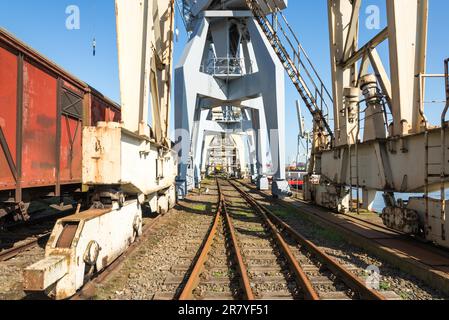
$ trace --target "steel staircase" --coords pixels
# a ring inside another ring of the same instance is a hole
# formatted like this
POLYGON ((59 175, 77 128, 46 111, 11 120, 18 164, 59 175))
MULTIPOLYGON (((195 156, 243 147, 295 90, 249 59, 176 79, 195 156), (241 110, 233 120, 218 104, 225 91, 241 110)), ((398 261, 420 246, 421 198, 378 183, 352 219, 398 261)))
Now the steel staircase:
POLYGON ((445 228, 446 224, 446 186, 445 182, 448 176, 445 170, 445 168, 447 161, 446 157, 447 149, 446 132, 448 125, 446 118, 447 114, 449 110, 449 58, 444 61, 445 74, 444 72, 445 83, 446 99, 446 104, 442 116, 442 125, 441 142, 442 146, 441 148, 442 152, 441 161, 441 180, 440 184, 441 194, 441 211, 440 215, 441 219, 441 225, 442 239, 446 241, 446 232, 445 228))
MULTIPOLYGON (((449 112, 449 58, 444 61, 445 67, 445 71, 444 76, 446 96, 446 104, 441 116, 441 133, 440 144, 431 143, 429 139, 429 131, 425 131, 425 154, 426 160, 425 165, 426 169, 425 192, 426 205, 425 224, 427 227, 429 224, 429 214, 430 206, 429 202, 430 198, 430 185, 440 183, 440 207, 441 229, 442 239, 445 240, 446 204, 446 181, 449 177, 449 175, 446 171, 445 167, 448 160, 447 157, 447 151, 446 131, 448 128, 448 123, 446 120, 447 113, 449 112), (436 150, 439 150, 440 154, 440 162, 436 162, 435 157, 436 150)), ((424 231, 427 234, 431 231, 428 229, 424 231)))
POLYGON ((288 23, 285 17, 277 7, 273 8, 274 4, 270 4, 265 0, 246 0, 247 5, 252 11, 255 18, 262 29, 286 70, 289 77, 309 110, 323 133, 329 137, 333 142, 334 136, 328 120, 328 114, 323 113, 325 107, 328 113, 329 106, 334 106, 331 96, 321 80, 311 62, 288 23), (258 2, 261 2, 273 11, 273 22, 266 16, 258 2), (306 74, 308 78, 309 85, 315 89, 315 97, 300 72, 300 66, 306 74), (290 48, 291 56, 278 34, 279 30, 290 48), (285 29, 277 19, 279 15, 287 26, 285 29), (309 64, 312 72, 307 67, 301 56, 304 56, 309 64), (319 86, 313 78, 312 73, 318 78, 319 86), (317 99, 321 100, 319 106, 317 99), (294 64, 297 60, 298 64, 294 64))
POLYGON ((192 22, 194 18, 191 9, 190 1, 188 0, 175 0, 176 2, 176 6, 178 10, 182 17, 183 22, 187 31, 191 30, 191 22, 192 22))

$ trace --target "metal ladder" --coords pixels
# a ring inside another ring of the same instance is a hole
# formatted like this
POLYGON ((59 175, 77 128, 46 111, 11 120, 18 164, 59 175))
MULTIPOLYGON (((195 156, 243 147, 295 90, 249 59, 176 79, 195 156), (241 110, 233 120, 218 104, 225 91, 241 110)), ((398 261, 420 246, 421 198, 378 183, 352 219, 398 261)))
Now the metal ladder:
MULTIPOLYGON (((435 162, 435 160, 431 155, 431 150, 437 149, 441 149, 441 157, 445 159, 445 152, 444 147, 445 143, 438 144, 432 145, 429 140, 429 133, 427 130, 425 133, 425 165, 426 169, 425 192, 425 225, 429 227, 429 212, 430 206, 429 202, 430 198, 430 185, 440 183, 442 187, 441 190, 444 190, 444 179, 448 176, 444 172, 444 160, 439 162, 435 162)), ((441 207, 444 211, 445 203, 445 192, 443 191, 441 194, 441 207)), ((444 127, 441 128, 442 136, 445 131, 444 127)), ((425 234, 427 235, 430 229, 426 229, 425 234)))
MULTIPOLYGON (((350 212, 354 212, 353 207, 353 196, 354 186, 356 186, 356 213, 360 215, 360 189, 359 170, 358 161, 359 163, 358 152, 358 139, 354 138, 355 143, 354 145, 348 144, 349 167, 350 189, 350 209, 349 207, 350 212)), ((358 131, 356 136, 358 137, 358 131)))
POLYGON ((425 136, 425 169, 426 173, 425 184, 425 225, 427 229, 423 231, 427 235, 429 231, 428 227, 429 225, 429 201, 430 197, 429 192, 430 194, 429 186, 435 182, 435 179, 441 178, 439 173, 432 172, 432 167, 436 165, 440 165, 439 163, 437 164, 432 163, 430 157, 430 150, 442 147, 439 145, 430 145, 429 138, 429 133, 426 129, 425 136))
POLYGON ((178 10, 182 17, 183 22, 186 29, 187 30, 191 29, 190 28, 190 24, 193 20, 194 18, 192 13, 191 10, 190 0, 175 0, 176 2, 176 6, 178 10))
POLYGON ((446 159, 446 132, 448 125, 446 118, 449 108, 449 59, 446 59, 444 65, 445 63, 445 77, 446 105, 441 118, 442 123, 441 126, 441 179, 440 183, 441 197, 441 211, 440 213, 441 223, 442 241, 446 240, 446 232, 445 228, 446 218, 446 196, 445 181, 448 176, 445 171, 446 159))
MULTIPOLYGON (((446 232, 445 228, 446 216, 446 194, 445 181, 449 176, 446 172, 445 166, 447 161, 446 152, 447 145, 446 136, 446 132, 448 127, 448 123, 446 120, 446 116, 449 110, 449 59, 445 59, 445 72, 444 76, 445 80, 446 104, 441 116, 441 132, 440 145, 430 145, 429 138, 429 131, 425 132, 426 173, 425 188, 425 206, 426 210, 425 215, 425 225, 429 226, 429 203, 430 195, 429 197, 430 190, 429 186, 438 182, 440 183, 440 205, 441 209, 440 214, 441 226, 442 240, 446 240, 446 232), (440 148, 441 155, 440 162, 432 162, 429 151, 432 149, 437 149, 440 148), (439 167, 439 172, 432 171, 432 167, 439 167)), ((426 236, 430 230, 425 230, 426 236)))
POLYGON ((328 121, 328 115, 323 114, 323 105, 333 105, 333 102, 329 104, 325 103, 326 93, 332 102, 329 92, 325 87, 308 57, 305 53, 293 31, 290 27, 285 17, 275 3, 272 5, 265 0, 246 0, 247 5, 251 10, 256 20, 265 34, 288 74, 292 82, 296 88, 302 99, 318 124, 321 132, 326 131, 328 137, 333 141, 334 135, 328 121), (305 71, 312 85, 315 89, 315 98, 299 71, 299 65, 305 71), (268 19, 259 4, 261 2, 273 11, 273 23, 268 19), (294 61, 291 57, 278 35, 278 30, 281 31, 293 53, 294 61), (287 31, 278 23, 277 16, 279 16, 283 19, 287 26, 288 31, 293 35, 289 37, 287 31), (302 60, 300 51, 302 51, 311 66, 312 72, 306 67, 302 60), (319 87, 310 75, 313 73, 316 75, 321 83, 319 87), (317 102, 319 97, 321 100, 321 109, 317 102), (298 66, 294 64, 297 59, 298 66), (275 8, 271 8, 274 4, 275 8))

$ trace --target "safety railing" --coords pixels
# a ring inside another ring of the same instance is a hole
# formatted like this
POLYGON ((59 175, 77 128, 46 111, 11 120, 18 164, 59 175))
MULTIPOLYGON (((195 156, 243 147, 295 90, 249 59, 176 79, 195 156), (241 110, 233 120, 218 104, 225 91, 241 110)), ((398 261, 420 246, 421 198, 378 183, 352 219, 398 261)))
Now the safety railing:
POLYGON ((226 107, 225 109, 219 112, 213 112, 212 119, 213 121, 220 122, 241 122, 243 118, 242 119, 242 114, 240 110, 235 110, 234 108, 230 107, 226 107))
POLYGON ((330 125, 330 110, 333 106, 333 100, 331 94, 326 88, 322 80, 308 55, 305 51, 291 27, 280 9, 275 2, 263 0, 246 0, 247 4, 252 11, 257 21, 279 58, 292 82, 320 128, 320 131, 333 141, 334 135, 330 125), (261 2, 273 12, 272 17, 272 21, 267 17, 261 7, 259 2, 261 2))
POLYGON ((359 146, 363 140, 362 137, 364 134, 365 129, 364 124, 366 120, 382 115, 384 120, 384 129, 387 134, 389 125, 392 121, 392 115, 387 106, 387 98, 378 88, 376 93, 373 97, 363 99, 357 102, 357 112, 356 125, 348 134, 352 139, 352 143, 348 143, 349 165, 349 177, 350 181, 349 186, 350 191, 349 195, 350 199, 350 211, 354 211, 353 204, 355 199, 356 205, 356 213, 360 214, 361 195, 359 190, 363 187, 360 181, 360 169, 359 146), (367 110, 371 107, 367 106, 363 109, 362 105, 369 103, 373 103, 374 100, 376 104, 381 106, 381 110, 368 115, 367 110), (354 189, 356 194, 354 200, 354 189))
POLYGON ((418 74, 419 80, 419 111, 421 115, 424 120, 424 126, 426 129, 429 125, 428 121, 425 115, 426 107, 430 105, 441 105, 445 106, 447 101, 439 99, 434 99, 428 100, 426 97, 426 92, 427 84, 429 80, 438 80, 440 81, 445 79, 445 74, 418 74))
POLYGON ((441 116, 441 176, 440 180, 441 202, 441 209, 440 213, 441 225, 441 231, 442 239, 446 241, 446 182, 448 176, 446 172, 446 154, 447 150, 446 141, 446 132, 448 125, 446 119, 447 114, 449 110, 449 58, 444 61, 445 74, 444 75, 446 98, 446 102, 445 107, 441 116))
POLYGON ((223 58, 213 58, 208 60, 207 63, 202 66, 201 71, 208 74, 216 76, 237 76, 252 73, 252 61, 245 61, 245 59, 239 58, 231 58, 225 57, 223 58))
POLYGON ((187 31, 191 31, 191 24, 194 19, 194 17, 191 11, 191 6, 190 4, 191 0, 175 0, 177 8, 183 20, 185 27, 187 31))
POLYGON ((449 58, 447 59, 446 59, 444 63, 445 65, 445 75, 444 73, 445 82, 446 100, 446 107, 449 108, 449 58))

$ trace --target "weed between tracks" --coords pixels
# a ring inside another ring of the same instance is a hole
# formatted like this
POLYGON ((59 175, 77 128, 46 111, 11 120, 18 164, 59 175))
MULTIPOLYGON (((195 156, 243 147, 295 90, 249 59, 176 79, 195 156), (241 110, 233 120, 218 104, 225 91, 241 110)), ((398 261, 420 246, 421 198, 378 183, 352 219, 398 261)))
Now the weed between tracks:
POLYGON ((207 210, 207 206, 204 204, 195 204, 189 207, 192 208, 190 209, 197 211, 205 212, 207 210))
POLYGON ((232 272, 228 270, 226 271, 218 271, 212 272, 212 276, 217 278, 222 277, 232 277, 234 276, 234 272, 232 272))
POLYGON ((233 213, 234 216, 238 217, 242 217, 251 218, 255 217, 254 213, 250 211, 244 211, 238 210, 233 213))
POLYGON ((338 243, 344 243, 345 239, 337 232, 329 229, 326 229, 322 227, 317 225, 306 215, 283 208, 275 207, 275 205, 267 206, 274 214, 280 218, 289 219, 294 219, 300 222, 310 224, 310 228, 309 229, 313 236, 331 241, 338 243))

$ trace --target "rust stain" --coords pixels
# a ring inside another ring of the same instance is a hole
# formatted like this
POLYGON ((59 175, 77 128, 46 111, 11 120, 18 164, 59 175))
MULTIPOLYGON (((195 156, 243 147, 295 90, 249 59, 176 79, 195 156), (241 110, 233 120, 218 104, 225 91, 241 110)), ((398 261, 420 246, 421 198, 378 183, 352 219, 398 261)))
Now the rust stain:
POLYGON ((106 214, 112 211, 110 210, 112 209, 94 209, 86 211, 67 217, 63 218, 62 217, 61 221, 66 222, 74 221, 89 220, 106 214))
POLYGON ((44 115, 39 115, 37 118, 37 123, 43 127, 46 128, 51 128, 55 126, 55 119, 51 117, 48 117, 44 115))
POLYGON ((108 262, 108 258, 107 254, 104 258, 103 256, 102 262, 103 266, 107 266, 108 262))
POLYGON ((78 228, 78 224, 76 223, 67 223, 66 225, 65 223, 63 230, 60 235, 57 241, 56 246, 58 248, 70 248, 71 246, 77 230, 78 228))

